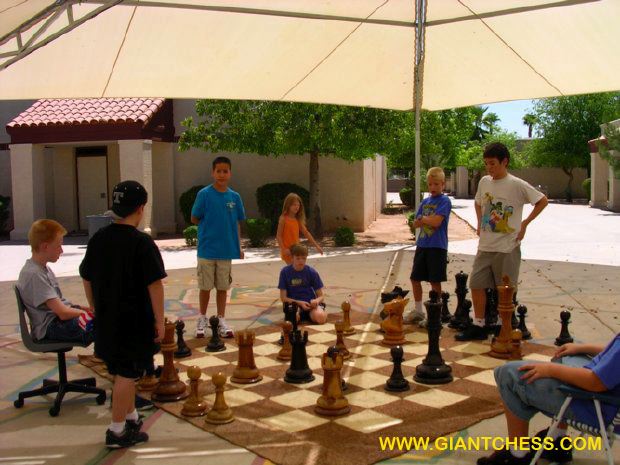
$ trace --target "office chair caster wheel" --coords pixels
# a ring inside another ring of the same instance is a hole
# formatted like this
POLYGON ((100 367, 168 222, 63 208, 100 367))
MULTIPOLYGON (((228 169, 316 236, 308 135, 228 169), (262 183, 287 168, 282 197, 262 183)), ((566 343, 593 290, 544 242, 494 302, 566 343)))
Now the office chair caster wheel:
POLYGON ((49 415, 53 417, 54 417, 58 416, 60 409, 60 408, 54 406, 49 409, 49 415))
POLYGON ((96 398, 96 401, 98 405, 102 405, 105 403, 106 399, 106 393, 101 393, 103 394, 99 394, 96 398))
POLYGON ((14 401, 14 407, 17 408, 22 408, 24 404, 24 400, 18 398, 18 399, 14 401))

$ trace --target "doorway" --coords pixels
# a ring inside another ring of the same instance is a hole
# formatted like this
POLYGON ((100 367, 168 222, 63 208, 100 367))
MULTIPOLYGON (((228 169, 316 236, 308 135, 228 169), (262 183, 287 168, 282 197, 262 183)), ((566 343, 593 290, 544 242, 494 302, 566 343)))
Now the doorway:
POLYGON ((80 147, 76 149, 76 167, 79 226, 80 230, 88 230, 88 224, 87 216, 92 215, 100 215, 109 209, 108 196, 107 147, 80 147))

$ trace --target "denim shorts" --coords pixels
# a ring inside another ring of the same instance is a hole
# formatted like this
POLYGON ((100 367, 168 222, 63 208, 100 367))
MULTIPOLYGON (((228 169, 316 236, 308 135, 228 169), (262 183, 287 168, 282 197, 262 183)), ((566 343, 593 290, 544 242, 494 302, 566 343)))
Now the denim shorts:
MULTIPOLYGON (((495 379, 502 399, 509 410, 516 416, 525 421, 529 421, 536 413, 540 412, 550 417, 557 414, 566 398, 566 395, 557 389, 563 382, 553 378, 541 378, 529 384, 520 378, 525 374, 517 369, 521 366, 537 362, 523 361, 508 362, 494 370, 495 379)), ((552 362, 574 367, 582 367, 592 359, 584 355, 566 356, 552 362)), ((564 416, 569 419, 575 418, 569 407, 564 416)))
POLYGON ((79 325, 79 318, 74 318, 67 320, 61 320, 57 318, 50 322, 47 328, 45 338, 50 340, 83 343, 81 344, 88 345, 94 341, 94 331, 84 331, 79 325))

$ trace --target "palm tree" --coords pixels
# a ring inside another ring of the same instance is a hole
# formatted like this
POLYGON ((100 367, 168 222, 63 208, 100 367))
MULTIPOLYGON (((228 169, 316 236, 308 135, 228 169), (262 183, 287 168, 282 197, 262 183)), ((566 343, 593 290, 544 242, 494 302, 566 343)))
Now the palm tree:
POLYGON ((526 113, 523 117, 522 121, 524 125, 528 126, 528 138, 532 138, 532 134, 534 125, 536 125, 538 121, 536 115, 531 113, 526 113))
POLYGON ((488 129, 488 133, 492 135, 495 130, 498 129, 498 124, 500 120, 499 116, 495 113, 492 112, 485 115, 483 121, 483 125, 488 129))
POLYGON ((488 107, 474 106, 472 109, 474 116, 474 129, 472 134, 471 139, 472 140, 482 141, 489 131, 485 129, 485 123, 484 121, 485 117, 484 113, 487 111, 488 107))

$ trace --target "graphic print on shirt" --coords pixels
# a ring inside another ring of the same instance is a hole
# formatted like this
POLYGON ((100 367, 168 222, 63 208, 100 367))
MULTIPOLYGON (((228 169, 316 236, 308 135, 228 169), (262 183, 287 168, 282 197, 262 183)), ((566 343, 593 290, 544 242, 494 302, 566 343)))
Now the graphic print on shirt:
POLYGON ((299 278, 292 278, 290 283, 292 287, 293 286, 299 286, 303 285, 303 279, 299 278))
POLYGON ((491 232, 507 234, 515 231, 515 229, 509 226, 508 222, 513 213, 514 209, 513 206, 506 205, 499 199, 496 200, 488 191, 483 196, 481 230, 491 232))
MULTIPOLYGON (((438 205, 434 204, 427 204, 422 205, 422 216, 434 216, 438 205)), ((428 225, 422 225, 419 238, 431 237, 435 233, 435 228, 428 225)), ((418 216, 418 219, 422 217, 418 216)))

